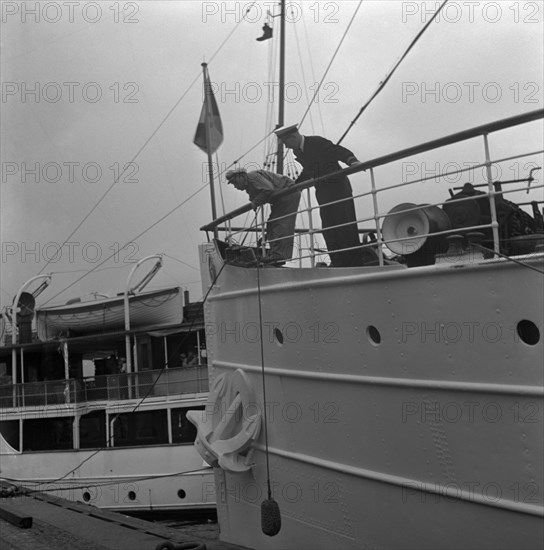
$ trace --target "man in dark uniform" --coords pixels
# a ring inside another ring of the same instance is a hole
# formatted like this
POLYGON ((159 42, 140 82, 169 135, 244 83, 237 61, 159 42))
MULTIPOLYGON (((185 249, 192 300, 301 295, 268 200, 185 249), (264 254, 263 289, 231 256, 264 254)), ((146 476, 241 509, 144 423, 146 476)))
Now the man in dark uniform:
MULTIPOLYGON (((320 214, 324 236, 333 267, 363 266, 363 254, 361 248, 339 252, 334 251, 346 248, 359 247, 361 243, 359 237, 351 185, 346 175, 325 180, 315 185, 316 198, 320 206, 320 214), (347 199, 335 204, 327 204, 342 199, 347 199), (333 227, 339 225, 343 227, 333 227)), ((285 146, 293 150, 296 159, 302 166, 303 170, 296 183, 316 178, 333 173, 341 169, 339 161, 350 166, 360 162, 351 151, 320 136, 304 136, 299 133, 296 125, 275 129, 276 136, 283 141, 285 146)))

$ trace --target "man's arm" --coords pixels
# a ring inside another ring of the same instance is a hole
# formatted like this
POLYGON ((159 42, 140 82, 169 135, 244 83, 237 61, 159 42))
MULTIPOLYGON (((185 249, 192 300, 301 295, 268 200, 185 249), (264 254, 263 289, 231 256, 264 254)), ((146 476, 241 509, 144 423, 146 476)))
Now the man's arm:
POLYGON ((340 145, 335 144, 329 140, 320 136, 314 136, 320 152, 320 156, 329 161, 340 161, 349 166, 360 162, 352 151, 340 145))
POLYGON ((268 202, 275 189, 273 183, 266 178, 262 171, 254 171, 249 173, 248 174, 248 184, 249 186, 251 203, 254 209, 268 202))
POLYGON ((251 203, 254 209, 255 209, 264 204, 268 202, 270 197, 273 193, 273 191, 269 190, 263 190, 254 195, 252 199, 251 198, 251 203))

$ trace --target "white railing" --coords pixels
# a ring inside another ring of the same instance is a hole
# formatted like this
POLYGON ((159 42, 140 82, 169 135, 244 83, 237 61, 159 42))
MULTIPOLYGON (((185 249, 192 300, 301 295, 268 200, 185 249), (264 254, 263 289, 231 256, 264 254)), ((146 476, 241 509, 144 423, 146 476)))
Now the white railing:
MULTIPOLYGON (((294 191, 312 187, 321 182, 341 176, 347 176, 366 171, 370 179, 370 190, 353 195, 359 211, 370 211, 371 215, 359 217, 356 223, 366 225, 363 230, 359 225, 359 233, 375 235, 375 241, 364 243, 359 246, 334 251, 339 252, 356 248, 372 248, 377 254, 379 265, 383 265, 385 260, 384 251, 388 245, 398 242, 409 242, 415 238, 408 236, 385 239, 382 234, 383 221, 390 213, 390 208, 384 209, 380 200, 384 193, 411 187, 417 191, 417 186, 432 179, 443 181, 460 174, 474 174, 477 169, 485 169, 484 183, 488 191, 476 197, 455 198, 456 204, 472 200, 485 198, 489 201, 490 221, 470 226, 418 234, 418 238, 445 236, 478 231, 484 231, 491 235, 489 245, 497 254, 500 250, 499 222, 497 216, 497 199, 512 193, 518 193, 522 190, 533 191, 544 188, 544 184, 534 184, 533 170, 527 171, 514 180, 495 181, 492 176, 492 167, 500 163, 537 156, 538 161, 535 165, 542 166, 543 149, 495 158, 490 157, 489 135, 544 118, 543 109, 480 126, 412 147, 324 176, 297 184, 290 189, 275 193, 276 198, 294 191), (432 151, 463 142, 475 138, 482 138, 485 159, 466 168, 455 169, 407 181, 400 181, 378 188, 377 184, 376 169, 432 151), (519 184, 510 189, 504 189, 501 184, 519 184)), ((241 227, 221 226, 225 222, 248 212, 252 207, 247 204, 215 220, 200 229, 207 231, 217 229, 226 233, 226 241, 241 246, 254 246, 256 239, 264 235, 264 219, 259 222, 257 215, 251 227, 241 227)), ((302 266, 302 260, 309 260, 311 265, 315 265, 316 255, 328 253, 315 245, 315 236, 322 233, 322 228, 314 228, 310 222, 309 227, 295 230, 300 244, 303 235, 309 236, 308 254, 299 244, 297 258, 302 266)), ((426 202, 424 207, 441 207, 452 199, 444 188, 444 201, 426 202)), ((320 205, 299 209, 298 214, 310 218, 313 210, 318 210, 320 205)), ((418 204, 402 213, 419 211, 423 205, 418 204)))
POLYGON ((91 378, 42 381, 0 385, 0 409, 23 407, 36 407, 80 405, 87 402, 108 401, 149 398, 165 398, 190 394, 209 392, 207 364, 196 366, 142 371, 129 374, 100 375, 91 378))

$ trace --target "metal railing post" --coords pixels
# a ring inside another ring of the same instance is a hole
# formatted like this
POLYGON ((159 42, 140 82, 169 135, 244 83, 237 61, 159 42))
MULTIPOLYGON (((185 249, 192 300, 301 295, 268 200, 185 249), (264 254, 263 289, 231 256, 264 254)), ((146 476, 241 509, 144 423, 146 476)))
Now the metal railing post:
POLYGON ((494 194, 495 190, 493 185, 491 169, 491 160, 487 132, 483 136, 484 141, 486 174, 488 186, 489 201, 490 207, 492 228, 494 249, 496 253, 500 252, 499 240, 498 223, 497 218, 495 196, 494 194))
MULTIPOLYGON (((123 299, 124 305, 125 337, 125 350, 126 358, 127 374, 132 373, 132 360, 130 330, 129 291, 131 291, 129 285, 134 274, 140 265, 150 259, 159 259, 156 265, 152 270, 136 287, 136 288, 140 287, 140 291, 146 285, 156 272, 162 265, 162 254, 154 254, 143 258, 136 263, 130 272, 127 278, 123 299)), ((132 397, 132 390, 130 382, 129 385, 129 398, 132 397)))
MULTIPOLYGON (((264 205, 259 208, 260 217, 261 233, 261 256, 264 257, 265 255, 265 250, 266 234, 264 216, 264 205)), ((257 218, 258 220, 259 216, 257 213, 257 218)))
POLYGON ((315 244, 313 226, 313 214, 311 202, 311 195, 310 190, 308 187, 306 190, 307 197, 308 213, 308 222, 310 241, 310 251, 311 267, 315 267, 315 244))
POLYGON ((383 241, 381 233, 380 225, 380 221, 378 215, 378 210, 377 191, 375 183, 374 171, 373 167, 369 169, 371 181, 371 190, 373 205, 374 217, 376 229, 376 234, 378 245, 379 266, 384 266, 383 247, 383 241))

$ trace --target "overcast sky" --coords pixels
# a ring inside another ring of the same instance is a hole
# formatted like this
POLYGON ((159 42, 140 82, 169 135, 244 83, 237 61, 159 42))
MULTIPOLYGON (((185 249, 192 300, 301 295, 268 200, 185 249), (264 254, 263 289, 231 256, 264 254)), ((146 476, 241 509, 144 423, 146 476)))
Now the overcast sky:
MULTIPOLYGON (((149 287, 179 285, 189 289, 193 300, 201 297, 197 246, 207 237, 198 228, 211 219, 208 189, 196 193, 206 181, 205 156, 192 142, 202 103, 201 63, 207 60, 224 127, 224 141, 218 152, 219 168, 224 168, 260 142, 276 123, 277 107, 269 101, 271 92, 277 95, 275 40, 256 42, 270 9, 277 13, 274 2, 204 2, 154 0, 134 2, 2 2, 1 52, 1 134, 2 142, 0 303, 9 304, 22 283, 39 272, 53 272, 53 283, 37 302, 60 303, 92 291, 122 293, 133 260, 155 253, 166 252, 164 267, 149 287), (134 162, 75 233, 70 235, 90 212, 128 162, 134 162), (74 282, 115 252, 114 257, 91 274, 74 282), (165 214, 182 203, 174 213, 139 237, 165 214)), ((542 108, 543 2, 496 2, 450 1, 438 21, 432 24, 380 94, 343 141, 362 161, 486 122, 542 108)), ((337 140, 440 3, 387 1, 364 0, 301 129, 337 140)), ((352 1, 293 2, 288 10, 286 122, 299 122, 359 3, 352 1)), ((514 148, 542 149, 541 126, 533 124, 528 131, 515 133, 496 146, 505 157, 514 148)), ((419 176, 422 170, 436 169, 436 158, 404 165, 395 176, 377 173, 379 184, 389 177, 419 176)), ((386 199, 384 209, 400 202, 429 202, 426 190, 386 199)), ((247 202, 244 193, 222 186, 227 211, 247 202)), ((262 166, 270 139, 242 158, 245 165, 262 166)), ((353 176, 354 189, 367 190, 368 175, 353 176)), ((471 154, 457 150, 449 160, 463 163, 471 154)), ((509 180, 524 163, 502 167, 509 180)), ((441 186, 434 200, 446 199, 447 187, 441 186)), ((481 144, 470 160, 483 160, 481 144)), ((280 23, 271 19, 276 35, 280 23)))

